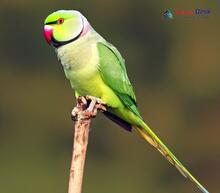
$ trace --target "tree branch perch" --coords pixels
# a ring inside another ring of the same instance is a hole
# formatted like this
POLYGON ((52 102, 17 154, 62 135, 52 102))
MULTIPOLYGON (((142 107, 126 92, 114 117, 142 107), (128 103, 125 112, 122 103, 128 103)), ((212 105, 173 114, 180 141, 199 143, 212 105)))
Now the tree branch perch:
POLYGON ((77 106, 73 109, 72 114, 72 118, 75 122, 76 120, 75 126, 75 130, 73 148, 71 167, 70 169, 69 186, 68 193, 81 193, 82 191, 82 187, 84 168, 87 148, 89 135, 89 129, 91 121, 91 118, 96 116, 98 110, 102 110, 105 111, 106 109, 104 105, 106 104, 101 101, 101 100, 94 97, 88 96, 85 98, 80 96, 77 100, 77 106))

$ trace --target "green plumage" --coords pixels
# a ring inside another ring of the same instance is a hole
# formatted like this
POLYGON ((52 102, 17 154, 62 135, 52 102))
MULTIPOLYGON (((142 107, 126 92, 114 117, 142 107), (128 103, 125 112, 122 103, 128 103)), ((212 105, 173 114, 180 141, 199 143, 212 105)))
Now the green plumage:
POLYGON ((116 48, 110 44, 106 42, 106 44, 103 43, 98 41, 97 46, 99 54, 99 66, 100 74, 105 83, 112 89, 113 89, 116 94, 121 100, 126 107, 130 109, 133 113, 140 117, 141 117, 136 105, 136 98, 134 93, 133 88, 128 78, 125 66, 124 60, 116 48))
POLYGON ((107 110, 106 115, 121 126, 128 128, 128 131, 132 127, 154 147, 172 164, 186 177, 190 179, 204 193, 209 193, 190 173, 174 155, 147 125, 142 118, 136 104, 136 98, 131 84, 128 77, 125 65, 125 62, 118 50, 98 34, 91 26, 83 15, 76 11, 67 11, 63 10, 54 13, 48 16, 45 21, 46 25, 50 24, 50 28, 45 29, 53 30, 53 34, 57 34, 58 40, 53 35, 50 39, 50 32, 45 31, 45 37, 56 49, 57 55, 63 66, 66 77, 69 79, 72 87, 75 91, 77 96, 84 96, 88 95, 97 97, 104 101, 107 105, 107 110), (64 23, 56 23, 56 18, 58 21, 60 17, 64 23))
POLYGON ((117 49, 113 46, 107 42, 106 44, 98 42, 97 44, 99 52, 100 62, 100 72, 101 76, 105 82, 109 86, 113 89, 116 94, 121 100, 124 106, 125 106, 130 110, 137 116, 135 124, 133 122, 133 127, 137 130, 139 134, 143 137, 153 146, 158 149, 159 152, 172 164, 179 170, 184 177, 188 177, 191 181, 195 182, 200 189, 205 192, 207 191, 203 187, 190 173, 183 165, 173 154, 156 135, 143 121, 139 112, 136 105, 136 98, 134 93, 133 88, 128 78, 125 66, 124 61, 117 49))

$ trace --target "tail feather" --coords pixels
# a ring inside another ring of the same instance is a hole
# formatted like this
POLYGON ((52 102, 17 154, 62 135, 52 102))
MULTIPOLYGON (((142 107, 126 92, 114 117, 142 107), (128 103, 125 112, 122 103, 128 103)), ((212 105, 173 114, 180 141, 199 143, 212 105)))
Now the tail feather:
POLYGON ((192 175, 183 165, 174 155, 165 145, 156 135, 142 120, 141 123, 141 127, 134 126, 134 127, 141 136, 143 137, 165 157, 170 163, 174 165, 183 176, 190 179, 203 193, 209 193, 208 190, 205 189, 192 175))

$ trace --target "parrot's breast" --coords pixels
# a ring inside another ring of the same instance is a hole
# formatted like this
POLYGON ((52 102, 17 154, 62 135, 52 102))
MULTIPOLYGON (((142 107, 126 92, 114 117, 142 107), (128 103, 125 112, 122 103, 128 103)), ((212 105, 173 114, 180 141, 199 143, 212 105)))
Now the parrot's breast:
POLYGON ((87 95, 94 96, 100 98, 104 101, 110 106, 115 108, 123 105, 118 97, 114 92, 103 80, 100 74, 99 66, 100 62, 99 53, 97 47, 97 42, 104 40, 97 34, 91 34, 91 36, 87 35, 80 39, 75 42, 68 44, 57 49, 58 58, 61 62, 63 66, 66 77, 69 79, 72 87, 77 93, 77 95, 85 96, 87 95))
POLYGON ((57 49, 57 55, 63 66, 66 77, 70 80, 71 86, 76 90, 82 95, 92 95, 91 90, 95 91, 94 90, 94 86, 96 85, 99 78, 99 73, 98 69, 99 61, 99 57, 97 48, 96 44, 98 39, 93 36, 95 35, 89 34, 91 35, 87 35, 80 39, 76 41, 61 47, 57 49))

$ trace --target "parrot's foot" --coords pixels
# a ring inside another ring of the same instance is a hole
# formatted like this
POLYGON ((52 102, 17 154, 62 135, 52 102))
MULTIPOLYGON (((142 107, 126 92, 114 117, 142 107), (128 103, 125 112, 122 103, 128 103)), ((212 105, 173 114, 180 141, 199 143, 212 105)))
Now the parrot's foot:
POLYGON ((72 120, 75 121, 85 119, 90 119, 91 117, 95 117, 97 114, 98 110, 105 111, 106 111, 106 103, 104 103, 101 99, 91 96, 87 96, 85 97, 81 96, 77 98, 77 103, 76 107, 73 108, 71 115, 72 120))
POLYGON ((93 109, 99 110, 106 111, 106 103, 99 98, 91 96, 86 96, 87 101, 90 101, 89 107, 87 109, 88 112, 92 112, 95 110, 93 109))
POLYGON ((83 112, 87 107, 87 102, 85 98, 81 96, 77 98, 77 103, 76 107, 74 107, 71 113, 71 117, 73 121, 77 121, 78 119, 78 114, 79 116, 80 112, 83 112))

